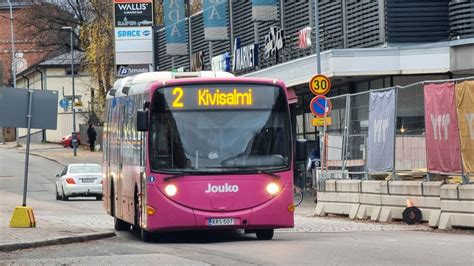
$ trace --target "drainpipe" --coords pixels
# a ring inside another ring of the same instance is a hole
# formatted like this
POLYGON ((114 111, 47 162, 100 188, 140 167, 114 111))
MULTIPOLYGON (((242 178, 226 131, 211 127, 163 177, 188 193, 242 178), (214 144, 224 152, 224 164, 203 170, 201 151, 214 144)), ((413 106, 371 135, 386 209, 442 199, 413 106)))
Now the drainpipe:
MULTIPOLYGON (((36 73, 37 71, 40 75, 41 83, 40 81, 41 90, 44 90, 43 77, 43 72, 38 69, 38 67, 36 67, 35 70, 36 73)), ((42 131, 42 143, 45 143, 46 141, 46 131, 44 128, 42 131)))
POLYGON ((21 77, 27 80, 27 87, 29 90, 30 86, 30 82, 29 78, 25 76, 22 74, 20 74, 21 77))

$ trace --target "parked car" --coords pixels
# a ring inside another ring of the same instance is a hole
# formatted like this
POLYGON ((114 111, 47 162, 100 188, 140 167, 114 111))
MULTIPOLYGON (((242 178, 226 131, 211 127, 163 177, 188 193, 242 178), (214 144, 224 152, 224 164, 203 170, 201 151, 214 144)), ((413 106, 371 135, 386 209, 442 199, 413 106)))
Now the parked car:
POLYGON ((102 200, 102 169, 101 165, 95 164, 69 164, 64 168, 62 172, 56 175, 58 179, 56 182, 56 200, 67 200, 71 197, 96 197, 97 200, 102 200))
MULTIPOLYGON (((61 143, 64 147, 69 147, 73 148, 72 143, 72 135, 67 135, 62 138, 61 143)), ((77 137, 77 144, 79 147, 80 143, 80 134, 78 134, 77 137)))

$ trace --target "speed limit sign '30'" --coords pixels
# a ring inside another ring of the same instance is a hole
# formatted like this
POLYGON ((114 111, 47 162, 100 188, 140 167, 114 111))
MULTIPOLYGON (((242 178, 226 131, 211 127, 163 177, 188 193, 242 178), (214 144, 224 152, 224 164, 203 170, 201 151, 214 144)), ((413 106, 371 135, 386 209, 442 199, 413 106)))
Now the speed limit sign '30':
POLYGON ((329 91, 331 87, 331 84, 330 79, 323 75, 315 75, 311 80, 309 84, 309 87, 313 94, 318 95, 326 95, 329 91))

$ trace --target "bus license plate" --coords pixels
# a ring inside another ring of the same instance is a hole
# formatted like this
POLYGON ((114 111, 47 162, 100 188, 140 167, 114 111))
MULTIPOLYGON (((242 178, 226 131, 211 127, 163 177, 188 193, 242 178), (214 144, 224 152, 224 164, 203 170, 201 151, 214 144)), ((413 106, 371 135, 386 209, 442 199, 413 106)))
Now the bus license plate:
POLYGON ((211 218, 209 219, 208 220, 208 226, 221 226, 230 225, 234 225, 234 218, 214 218, 216 219, 211 218))

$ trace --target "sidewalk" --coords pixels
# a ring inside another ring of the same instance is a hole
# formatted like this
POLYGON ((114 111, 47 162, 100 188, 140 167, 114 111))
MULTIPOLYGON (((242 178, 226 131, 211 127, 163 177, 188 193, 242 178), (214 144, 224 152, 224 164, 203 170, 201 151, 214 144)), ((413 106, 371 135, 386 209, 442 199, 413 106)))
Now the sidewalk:
MULTIPOLYGON (((22 197, 21 193, 14 193, 0 187, 1 198, 0 203, 0 257, 3 252, 21 249, 49 245, 65 244, 97 239, 114 236, 113 225, 113 219, 101 211, 101 203, 93 201, 71 201, 69 202, 36 200, 30 197, 28 199, 28 206, 33 206, 37 227, 35 228, 10 228, 9 225, 14 206, 22 202, 22 197)), ((63 165, 74 163, 102 163, 102 152, 91 152, 82 147, 78 148, 76 157, 73 156, 73 149, 69 148, 65 148, 58 144, 46 144, 30 144, 30 156, 39 156, 56 162, 63 165)), ((0 143, 0 150, 19 150, 24 153, 26 149, 26 145, 23 142, 22 147, 16 147, 16 143, 12 142, 4 145, 0 143)), ((46 188, 52 184, 45 184, 46 188)))
POLYGON ((99 215, 87 213, 74 214, 70 207, 59 203, 40 201, 28 198, 28 206, 34 206, 34 211, 37 227, 35 228, 10 228, 9 224, 13 209, 10 207, 22 202, 21 195, 8 192, 2 191, 2 200, 0 204, 0 253, 15 250, 34 247, 79 242, 104 238, 114 236, 113 225, 113 219, 105 215, 99 215))
MULTIPOLYGON (((77 148, 76 151, 77 156, 74 156, 73 149, 68 147, 66 148, 59 144, 49 143, 42 144, 32 143, 30 145, 30 155, 43 157, 50 160, 55 161, 63 165, 71 164, 76 163, 91 163, 102 164, 102 152, 90 152, 87 147, 83 145, 77 148)), ((16 142, 10 142, 4 145, 0 143, 0 148, 22 150, 20 151, 26 152, 26 143, 21 143, 22 147, 16 147, 16 142)))

